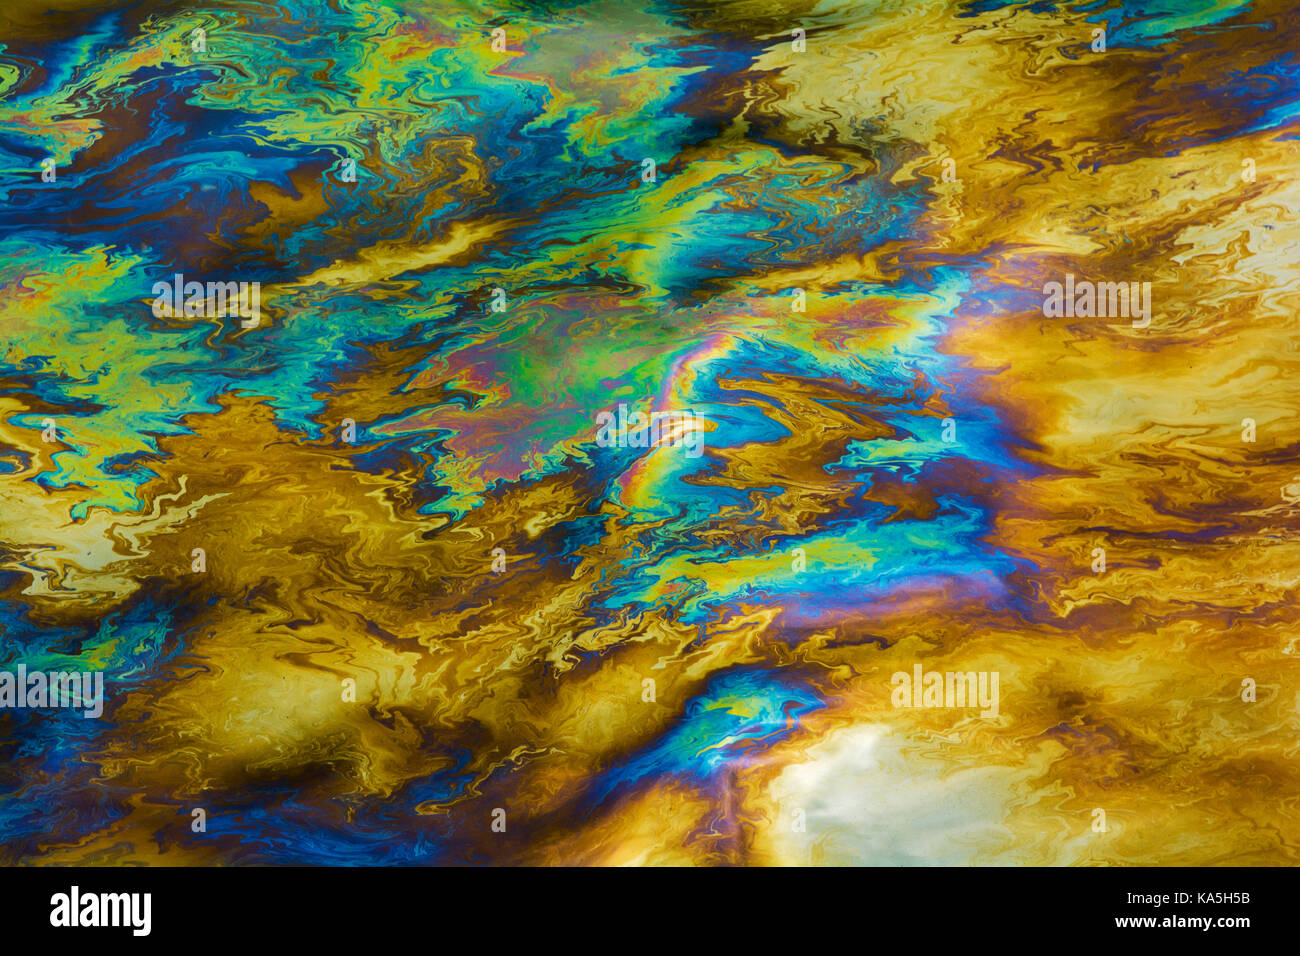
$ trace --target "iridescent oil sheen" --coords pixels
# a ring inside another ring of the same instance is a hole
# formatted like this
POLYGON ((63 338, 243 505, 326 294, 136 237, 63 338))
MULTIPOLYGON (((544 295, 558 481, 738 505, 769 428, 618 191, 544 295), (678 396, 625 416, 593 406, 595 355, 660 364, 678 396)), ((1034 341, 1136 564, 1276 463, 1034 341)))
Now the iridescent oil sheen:
POLYGON ((105 713, 0 709, 0 859, 23 864, 1293 864, 1300 862, 1299 674, 1300 364, 1300 23, 1288 3, 698 2, 500 3, 408 2, 10 3, 0 10, 0 667, 104 672, 105 713), (890 676, 916 667, 1000 674, 1000 713, 893 706, 890 676), (1152 283, 1152 322, 1043 315, 1043 287, 1065 277, 1152 283), (692 410, 705 425, 704 454, 598 443, 596 415, 618 407, 692 410), (261 283, 261 319, 154 314, 152 286, 175 276, 261 283))

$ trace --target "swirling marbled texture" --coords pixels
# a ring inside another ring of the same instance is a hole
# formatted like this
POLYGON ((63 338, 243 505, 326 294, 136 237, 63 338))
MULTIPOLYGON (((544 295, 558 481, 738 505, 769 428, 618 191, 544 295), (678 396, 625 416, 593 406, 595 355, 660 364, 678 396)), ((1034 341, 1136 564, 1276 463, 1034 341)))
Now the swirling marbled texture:
POLYGON ((105 712, 1 710, 0 833, 10 863, 722 863, 1295 864, 1300 858, 1298 630, 1300 231, 1300 23, 1287 3, 601 2, 15 3, 0 11, 0 621, 5 668, 104 671, 105 712), (1044 316, 1043 286, 1065 276, 1152 283, 1152 323, 1044 316), (915 667, 1000 674, 1000 714, 892 706, 890 675, 915 667), (261 323, 249 329, 230 316, 155 316, 151 286, 174 275, 261 283, 261 323), (620 404, 698 414, 705 452, 600 443, 595 416, 620 404))

